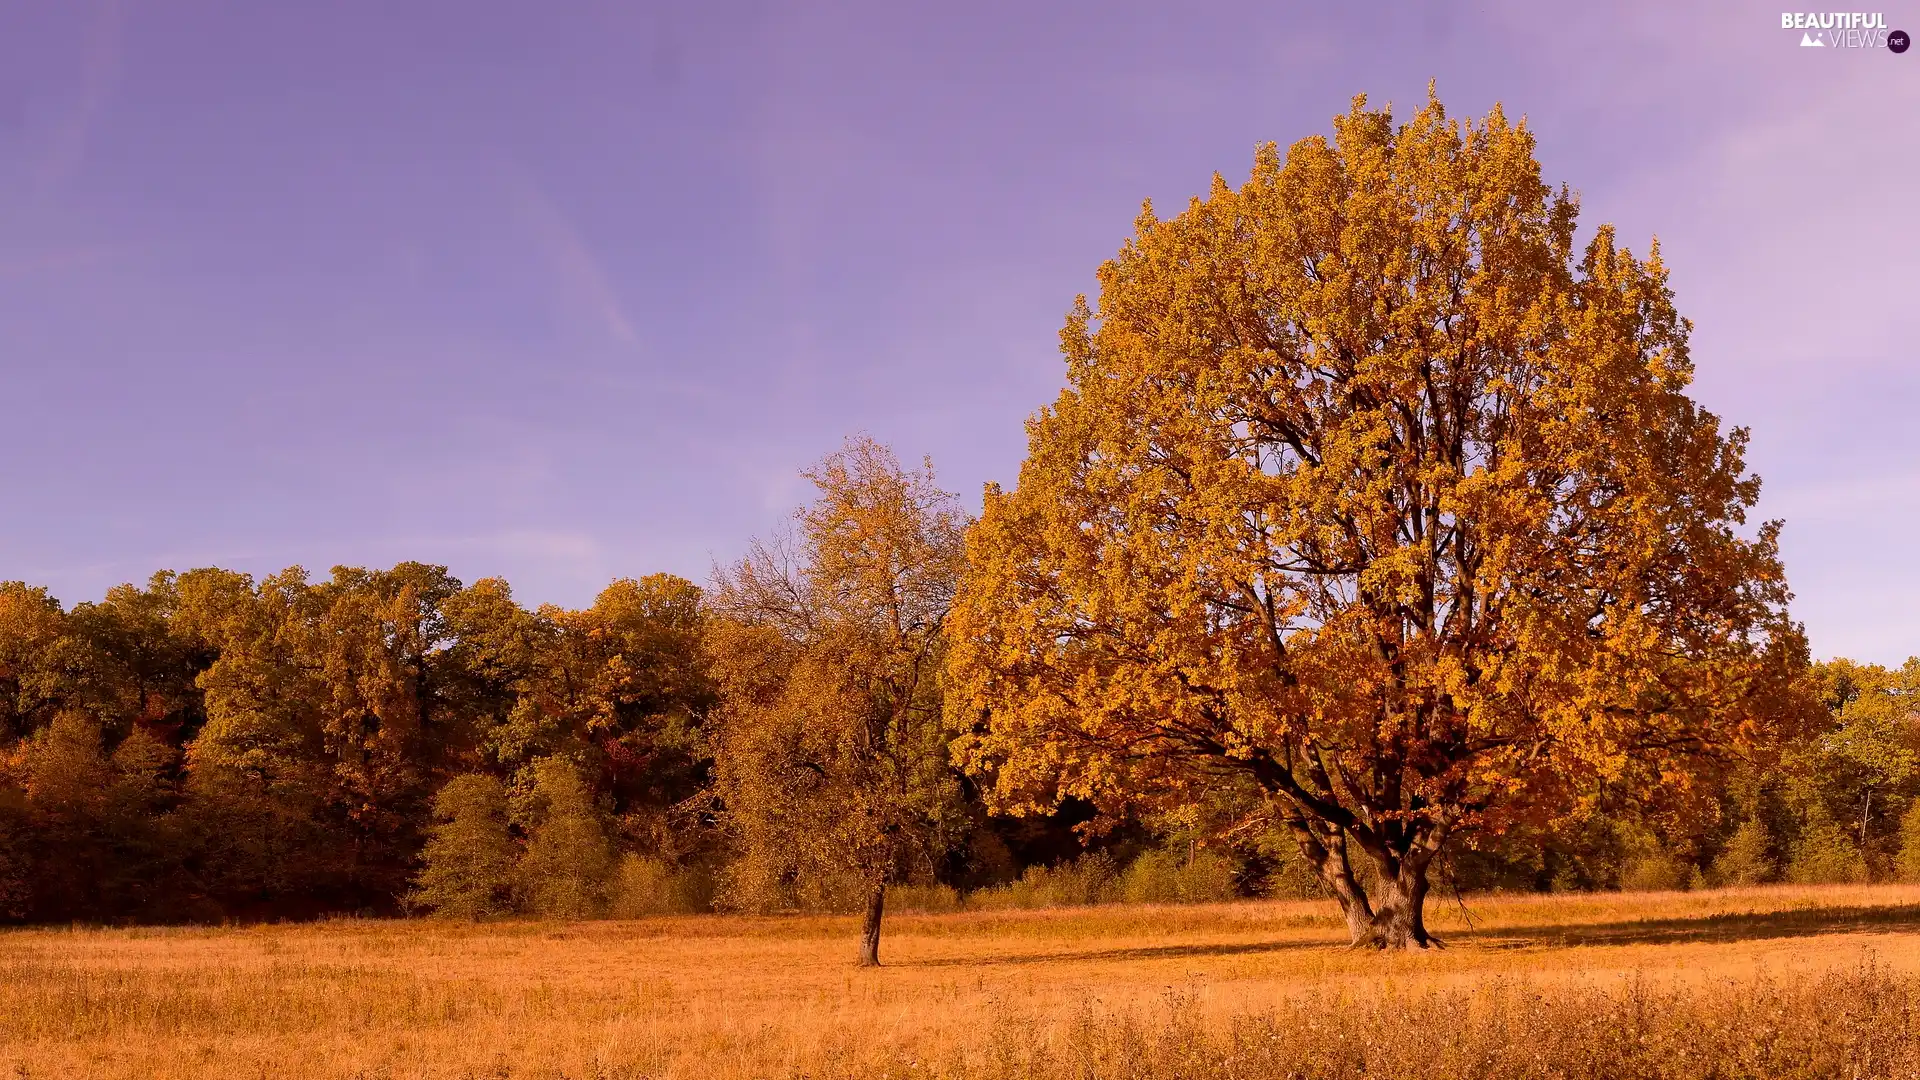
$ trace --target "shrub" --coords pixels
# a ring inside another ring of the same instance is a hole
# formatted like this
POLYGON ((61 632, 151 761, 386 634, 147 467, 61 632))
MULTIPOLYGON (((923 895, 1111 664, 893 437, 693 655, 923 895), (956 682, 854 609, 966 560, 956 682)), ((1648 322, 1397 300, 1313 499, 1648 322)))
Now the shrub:
POLYGON ((680 868, 659 857, 634 854, 628 854, 621 859, 611 890, 611 914, 618 918, 637 918, 655 915, 698 913, 711 910, 715 891, 713 877, 699 868, 680 868))
MULTIPOLYGON (((721 871, 716 889, 715 906, 727 911, 760 914, 799 912, 827 914, 851 914, 862 911, 868 896, 867 883, 857 874, 818 866, 808 873, 799 874, 779 850, 767 846, 740 852, 721 871)), ((889 908, 892 904, 893 891, 889 888, 889 908)))
POLYGON ((1620 882, 1622 889, 1629 891, 1678 891, 1687 889, 1693 877, 1694 868, 1688 863, 1662 848, 1655 847, 1629 856, 1623 865, 1620 882))
POLYGON ((886 902, 889 910, 922 913, 946 913, 964 910, 965 900, 955 888, 942 884, 921 884, 897 885, 889 888, 886 902))
POLYGON ((1186 903, 1223 901, 1239 895, 1237 866, 1229 857, 1203 850, 1188 858, 1185 852, 1154 848, 1140 854, 1121 873, 1108 853, 1094 852, 1055 866, 1032 866, 1017 880, 1002 886, 978 890, 965 896, 964 907, 977 909, 1038 908, 1084 906, 1118 902, 1141 903, 1186 903))
POLYGON ((510 892, 517 849, 509 834, 505 791, 497 780, 487 775, 472 774, 456 777, 443 787, 434 800, 435 823, 423 853, 424 866, 415 879, 416 889, 409 897, 411 903, 443 916, 473 919, 506 911, 510 905, 510 892))
POLYGON ((1153 849, 1138 855, 1119 878, 1115 889, 1119 899, 1133 903, 1187 903, 1224 901, 1237 895, 1236 868, 1232 861, 1212 851, 1198 851, 1187 857, 1184 853, 1163 849, 1153 849))
POLYGON ((1105 852, 1094 852, 1055 866, 1033 866, 1028 868, 1019 880, 1003 886, 978 891, 969 898, 970 906, 985 908, 1037 908, 1092 905, 1113 899, 1116 874, 1113 860, 1105 852))
POLYGON ((1799 838, 1793 847, 1786 874, 1788 880, 1798 884, 1832 884, 1865 882, 1868 878, 1868 869, 1862 853, 1847 830, 1833 821, 1823 810, 1817 808, 1810 813, 1799 838))
POLYGON ((1321 899, 1329 895, 1323 882, 1312 866, 1295 850, 1276 848, 1273 868, 1266 876, 1260 890, 1261 895, 1275 899, 1321 899))
POLYGON ((1118 897, 1128 903, 1165 903, 1177 900, 1176 880, 1182 860, 1175 852, 1163 849, 1152 849, 1142 853, 1130 863, 1117 882, 1118 897))

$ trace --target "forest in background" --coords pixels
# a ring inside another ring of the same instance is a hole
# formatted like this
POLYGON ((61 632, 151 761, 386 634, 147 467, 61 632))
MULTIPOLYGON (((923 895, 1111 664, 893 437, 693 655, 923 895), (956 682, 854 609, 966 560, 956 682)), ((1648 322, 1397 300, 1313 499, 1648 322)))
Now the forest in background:
MULTIPOLYGON (((796 874, 743 875, 756 854, 729 829, 714 785, 720 693, 707 645, 712 617, 699 586, 668 574, 614 582, 585 610, 523 607, 497 578, 464 585, 441 567, 406 562, 385 571, 340 567, 318 582, 296 568, 259 580, 219 568, 163 573, 66 609, 42 588, 0 584, 0 915, 11 921, 210 921, 433 910, 626 915, 721 908, 849 910, 860 905, 859 882, 796 874), (428 853, 437 842, 448 852, 436 879, 428 853), (477 873, 483 894, 460 891, 477 873), (490 849, 494 868, 472 865, 490 849)), ((1812 671, 1827 712, 1824 729, 1765 767, 1738 768, 1707 814, 1670 815, 1633 790, 1602 790, 1550 824, 1477 837, 1449 852, 1438 874, 1445 889, 1550 891, 1920 878, 1919 660, 1894 670, 1836 659, 1812 671)), ((946 763, 956 803, 936 842, 899 866, 895 902, 924 907, 1311 895, 1319 888, 1257 792, 1227 782, 1187 812, 1112 822, 1089 834, 1092 809, 1073 804, 1041 817, 993 816, 969 779, 946 763)))

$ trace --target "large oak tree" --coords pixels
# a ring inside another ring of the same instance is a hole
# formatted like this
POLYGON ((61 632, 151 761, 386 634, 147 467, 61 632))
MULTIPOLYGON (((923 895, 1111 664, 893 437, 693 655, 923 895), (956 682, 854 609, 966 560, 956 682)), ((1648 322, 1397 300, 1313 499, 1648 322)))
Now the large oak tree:
POLYGON ((1652 794, 1698 784, 1699 764, 1765 739, 1793 716, 1791 685, 1805 652, 1776 552, 1777 522, 1745 527, 1760 486, 1742 462, 1747 440, 1689 399, 1688 323, 1676 313, 1658 249, 1637 259, 1604 227, 1579 252, 1574 198, 1542 183, 1531 134, 1495 109, 1481 125, 1450 120, 1436 99, 1401 126, 1359 98, 1327 138, 1259 149, 1250 180, 1236 191, 1220 180, 1171 220, 1144 209, 1134 237, 1100 271, 1097 307, 1078 302, 1062 333, 1069 387, 1029 425, 1030 450, 1013 491, 991 489, 969 543, 970 570, 947 627, 953 651, 948 699, 967 764, 991 775, 1001 804, 1033 810, 1078 795, 1116 812, 1132 803, 1182 801, 1226 770, 1256 780, 1345 912, 1354 941, 1396 948, 1428 945, 1421 913, 1431 864, 1452 836, 1558 806, 1588 781, 1632 779, 1652 794))

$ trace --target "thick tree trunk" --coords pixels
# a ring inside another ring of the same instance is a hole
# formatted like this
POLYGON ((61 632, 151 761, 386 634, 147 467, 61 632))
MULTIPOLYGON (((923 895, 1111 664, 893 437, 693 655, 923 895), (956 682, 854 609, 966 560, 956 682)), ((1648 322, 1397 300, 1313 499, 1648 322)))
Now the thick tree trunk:
POLYGON ((1439 943, 1428 935, 1424 926, 1424 902, 1428 889, 1427 862, 1409 860, 1400 862, 1396 873, 1389 875, 1384 867, 1374 893, 1376 902, 1371 926, 1364 938, 1356 938, 1355 944, 1363 944, 1384 950, 1417 950, 1436 947, 1439 943))
POLYGON ((1428 890, 1427 870, 1449 831, 1445 825, 1423 826, 1412 833, 1383 837, 1379 831, 1366 832, 1362 849, 1371 857, 1378 872, 1372 898, 1354 874, 1349 853, 1350 835, 1344 826, 1309 819, 1313 812, 1303 798, 1291 796, 1282 806, 1282 817, 1303 855, 1339 903, 1354 947, 1415 950, 1441 946, 1424 927, 1424 903, 1428 890))
POLYGON ((1337 830, 1323 840, 1301 822, 1294 830, 1301 850, 1340 906, 1353 946, 1412 951, 1440 945, 1424 927, 1424 903, 1429 887, 1427 872, 1430 860, 1416 856, 1401 858, 1374 856, 1379 875, 1370 895, 1352 870, 1345 836, 1337 830))
POLYGON ((880 966, 879 949, 886 888, 884 882, 872 886, 865 913, 859 962, 860 966, 880 966))

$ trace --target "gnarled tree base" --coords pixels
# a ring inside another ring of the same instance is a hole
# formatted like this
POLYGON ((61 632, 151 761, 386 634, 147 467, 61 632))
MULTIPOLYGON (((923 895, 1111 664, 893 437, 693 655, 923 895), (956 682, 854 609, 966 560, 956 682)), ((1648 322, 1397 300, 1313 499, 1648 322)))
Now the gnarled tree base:
POLYGON ((1410 937, 1398 937, 1385 933, 1367 933, 1352 942, 1350 946, 1354 950, 1428 952, 1436 952, 1448 948, 1443 940, 1430 935, 1422 939, 1410 937))

